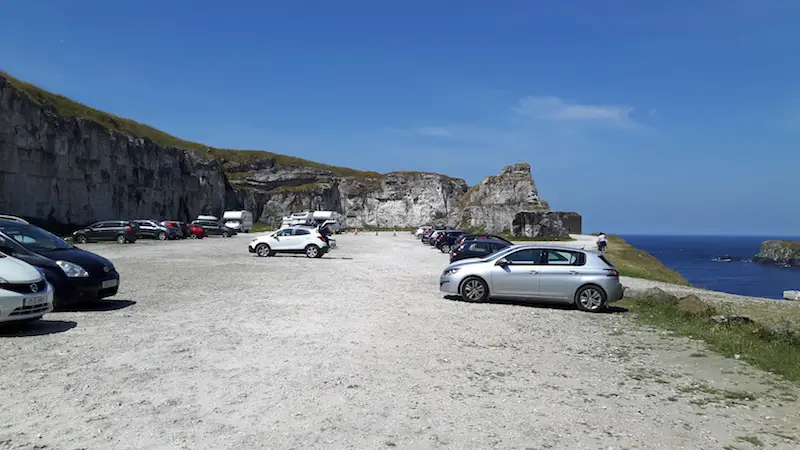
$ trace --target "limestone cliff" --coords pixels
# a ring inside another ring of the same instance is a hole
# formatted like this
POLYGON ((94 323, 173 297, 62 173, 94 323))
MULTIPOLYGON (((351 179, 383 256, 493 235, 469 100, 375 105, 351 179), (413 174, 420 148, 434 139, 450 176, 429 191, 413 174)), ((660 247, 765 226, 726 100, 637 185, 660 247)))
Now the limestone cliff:
POLYGON ((464 180, 425 172, 395 172, 383 174, 333 166, 268 152, 218 149, 180 139, 147 126, 99 111, 0 73, 0 213, 16 214, 48 225, 78 226, 102 219, 149 217, 159 219, 191 220, 199 213, 221 214, 225 209, 244 208, 253 212, 256 219, 274 225, 293 210, 333 210, 343 215, 347 227, 402 228, 436 222, 493 232, 510 231, 515 213, 549 211, 547 203, 540 200, 527 163, 514 164, 470 189, 464 180))
POLYGON ((754 257, 754 261, 769 264, 773 264, 800 267, 800 242, 796 241, 774 240, 770 240, 762 243, 758 254, 754 257))

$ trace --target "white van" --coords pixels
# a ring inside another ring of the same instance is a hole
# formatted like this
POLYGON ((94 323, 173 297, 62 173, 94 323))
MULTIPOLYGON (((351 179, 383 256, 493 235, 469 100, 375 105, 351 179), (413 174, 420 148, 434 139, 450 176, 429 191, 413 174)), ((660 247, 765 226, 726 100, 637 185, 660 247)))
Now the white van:
POLYGON ((253 226, 253 216, 251 212, 247 211, 225 211, 222 218, 224 225, 239 232, 249 232, 253 226))
POLYGON ((202 221, 219 222, 219 220, 216 216, 208 215, 198 215, 196 219, 198 221, 202 221))

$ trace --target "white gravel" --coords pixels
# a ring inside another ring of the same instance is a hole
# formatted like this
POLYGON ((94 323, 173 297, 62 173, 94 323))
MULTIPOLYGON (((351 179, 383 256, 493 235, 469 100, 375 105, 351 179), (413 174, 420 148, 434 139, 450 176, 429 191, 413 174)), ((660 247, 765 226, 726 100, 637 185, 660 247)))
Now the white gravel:
POLYGON ((111 259, 123 274, 121 289, 116 299, 80 310, 49 314, 45 321, 23 332, 5 331, 0 340, 0 448, 109 449, 370 448, 589 448, 748 448, 744 439, 757 438, 772 448, 798 448, 797 388, 739 362, 714 356, 697 343, 634 325, 625 314, 588 314, 565 308, 503 304, 470 304, 443 298, 438 291, 438 275, 446 263, 446 256, 413 240, 409 235, 337 235, 339 249, 319 261, 290 256, 257 259, 246 252, 247 236, 175 242, 141 242, 128 246, 96 244, 86 247, 111 259), (753 392, 754 400, 725 401, 725 392, 753 392))

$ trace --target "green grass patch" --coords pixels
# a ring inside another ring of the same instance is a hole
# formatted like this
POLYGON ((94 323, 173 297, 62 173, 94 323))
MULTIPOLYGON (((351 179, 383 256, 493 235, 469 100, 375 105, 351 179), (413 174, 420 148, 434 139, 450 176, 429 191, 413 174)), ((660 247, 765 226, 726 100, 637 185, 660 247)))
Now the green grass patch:
POLYGON ((623 239, 617 236, 608 236, 608 247, 605 255, 620 271, 623 276, 627 276, 683 285, 691 285, 688 281, 677 272, 664 266, 658 259, 646 252, 632 246, 623 239))
POLYGON ((774 333, 757 321, 749 324, 717 324, 711 321, 710 317, 721 313, 717 309, 711 308, 706 312, 697 315, 680 310, 677 302, 661 301, 649 301, 645 299, 623 299, 618 305, 628 308, 639 322, 660 327, 691 338, 705 341, 711 350, 728 357, 740 354, 740 359, 764 370, 770 371, 792 381, 800 381, 800 334, 792 332, 774 333))
POLYGON ((507 233, 503 233, 499 235, 511 241, 537 241, 542 242, 559 241, 564 242, 569 241, 573 241, 573 239, 569 237, 547 236, 537 236, 533 237, 519 236, 515 236, 507 233))
POLYGON ((251 227, 251 232, 262 232, 273 231, 277 228, 275 226, 262 222, 254 222, 252 229, 251 227))

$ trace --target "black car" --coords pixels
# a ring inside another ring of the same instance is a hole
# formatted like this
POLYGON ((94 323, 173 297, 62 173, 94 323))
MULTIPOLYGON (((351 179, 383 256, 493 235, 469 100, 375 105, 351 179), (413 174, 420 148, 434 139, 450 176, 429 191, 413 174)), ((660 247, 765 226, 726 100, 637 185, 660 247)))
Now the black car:
POLYGON ((9 220, 0 220, 0 251, 6 254, 24 261, 42 270, 49 282, 53 285, 55 292, 55 306, 60 307, 70 303, 86 300, 95 300, 115 295, 118 290, 120 276, 111 262, 100 256, 78 248, 58 237, 36 226, 9 220))
POLYGON ((490 234, 477 233, 473 234, 465 234, 461 236, 455 241, 455 245, 458 245, 468 240, 493 240, 505 242, 509 245, 513 245, 512 242, 500 236, 490 234))
POLYGON ((451 250, 450 255, 450 263, 460 260, 470 258, 483 258, 497 251, 510 246, 510 244, 504 241, 496 240, 481 239, 477 240, 469 240, 451 250))
POLYGON ((451 249, 455 243, 459 238, 468 233, 465 231, 447 231, 440 236, 436 243, 437 248, 444 253, 449 253, 451 249))
POLYGON ((137 238, 137 234, 140 233, 138 225, 133 222, 125 220, 111 220, 105 221, 97 222, 83 229, 78 230, 73 233, 73 238, 76 243, 80 244, 84 244, 88 242, 109 241, 116 241, 121 244, 130 243, 134 243, 137 238))
POLYGON ((161 224, 171 230, 175 231, 178 238, 183 239, 189 238, 191 234, 188 226, 185 222, 170 220, 166 220, 161 222, 161 224))
POLYGON ((192 223, 202 227, 206 235, 215 235, 225 237, 230 237, 237 234, 236 230, 233 229, 214 221, 196 220, 192 222, 192 223))

